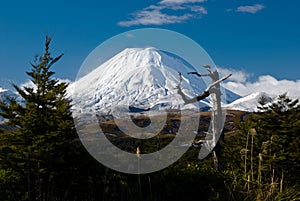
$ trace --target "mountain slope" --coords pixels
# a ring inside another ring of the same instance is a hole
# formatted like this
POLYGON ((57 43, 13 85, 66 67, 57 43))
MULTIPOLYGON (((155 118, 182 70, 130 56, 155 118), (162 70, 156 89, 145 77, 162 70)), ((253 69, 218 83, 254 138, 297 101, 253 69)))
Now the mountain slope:
MULTIPOLYGON (((193 97, 203 92, 206 87, 205 82, 200 78, 186 73, 193 71, 197 71, 194 67, 181 58, 168 52, 162 51, 152 47, 147 48, 129 48, 125 49, 98 67, 88 74, 71 84, 67 89, 72 101, 74 111, 81 112, 87 112, 96 110, 101 112, 110 113, 113 106, 123 109, 127 107, 133 111, 168 109, 176 109, 183 106, 182 98, 178 95, 176 87, 178 84, 178 72, 180 71, 183 77, 182 88, 186 95, 193 97)), ((229 90, 223 89, 227 99, 225 103, 229 103, 241 97, 229 90)), ((18 98, 17 94, 5 89, 0 88, 0 93, 4 98, 4 94, 18 98)), ((211 106, 210 97, 200 102, 200 107, 207 109, 211 106)), ((195 108, 197 104, 184 106, 187 108, 195 108)))
MULTIPOLYGON (((76 111, 88 111, 93 108, 99 111, 103 111, 110 112, 112 105, 134 106, 141 108, 151 108, 159 106, 172 108, 176 108, 182 101, 177 92, 176 87, 178 83, 178 71, 182 72, 183 78, 182 87, 184 92, 190 97, 197 95, 202 92, 206 87, 204 81, 194 76, 187 77, 187 73, 191 71, 197 71, 192 66, 182 59, 171 54, 152 48, 127 48, 85 76, 78 80, 69 87, 72 94, 73 104, 76 111)), ((208 99, 200 103, 202 107, 210 105, 208 99)), ((187 107, 194 107, 192 105, 187 107)))
POLYGON ((266 93, 264 92, 255 92, 257 93, 253 93, 246 96, 238 99, 234 101, 233 102, 226 105, 225 108, 228 109, 238 110, 251 112, 256 111, 259 99, 263 96, 268 97, 270 97, 270 102, 272 97, 266 93))

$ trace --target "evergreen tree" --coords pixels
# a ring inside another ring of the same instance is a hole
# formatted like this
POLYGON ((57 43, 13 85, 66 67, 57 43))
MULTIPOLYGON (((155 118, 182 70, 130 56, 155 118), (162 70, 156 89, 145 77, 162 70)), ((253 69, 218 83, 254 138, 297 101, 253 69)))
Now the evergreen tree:
MULTIPOLYGON (((15 90, 24 98, 25 105, 18 103, 13 99, 8 99, 8 104, 4 102, 0 103, 1 116, 8 119, 8 124, 16 129, 11 132, 5 132, 1 134, 0 155, 1 164, 0 169, 13 176, 15 183, 23 183, 19 186, 13 186, 15 192, 27 192, 21 195, 23 200, 39 200, 43 197, 51 196, 53 185, 60 189, 68 179, 66 178, 68 174, 62 175, 70 170, 68 162, 70 159, 67 153, 71 151, 71 144, 77 136, 75 130, 70 110, 71 106, 70 101, 66 96, 67 83, 61 82, 57 79, 53 78, 54 73, 51 68, 63 55, 53 58, 50 53, 49 48, 51 38, 47 36, 45 44, 45 52, 42 56, 38 57, 32 65, 31 71, 27 73, 30 77, 34 87, 24 87, 24 89, 14 85, 15 90)), ((12 198, 19 195, 11 195, 7 199, 12 198)))
POLYGON ((273 103, 264 105, 259 105, 260 112, 257 113, 255 119, 257 132, 259 133, 258 137, 260 142, 264 142, 268 149, 268 158, 273 166, 276 173, 283 174, 291 180, 299 179, 300 173, 300 165, 299 161, 300 155, 300 107, 298 99, 294 99, 289 98, 286 94, 282 94, 273 103), (296 174, 299 177, 295 177, 296 174))
MULTIPOLYGON (((224 156, 227 160, 227 168, 228 172, 234 179, 231 189, 233 191, 232 196, 232 200, 274 200, 276 196, 279 197, 283 194, 285 189, 290 188, 299 183, 300 173, 300 165, 299 161, 300 155, 300 108, 298 99, 291 100, 285 93, 271 102, 267 101, 264 96, 259 102, 258 108, 259 112, 249 114, 244 122, 239 122, 239 133, 228 139, 225 145, 224 156)), ((298 187, 291 191, 294 193, 298 187)), ((286 191, 287 194, 291 193, 286 191)))

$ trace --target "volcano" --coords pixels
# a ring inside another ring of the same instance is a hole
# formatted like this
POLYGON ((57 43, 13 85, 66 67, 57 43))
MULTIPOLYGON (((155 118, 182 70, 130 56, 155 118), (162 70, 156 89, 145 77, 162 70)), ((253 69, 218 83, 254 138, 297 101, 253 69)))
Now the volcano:
MULTIPOLYGON (((151 47, 145 48, 127 48, 117 54, 86 75, 71 84, 69 90, 72 94, 73 106, 74 111, 81 112, 97 111, 100 112, 110 113, 113 107, 129 107, 139 111, 152 109, 156 110, 165 109, 177 109, 183 102, 177 92, 176 86, 178 85, 178 72, 181 72, 183 76, 182 87, 184 93, 190 98, 202 93, 206 86, 205 82, 201 78, 187 74, 188 72, 197 71, 195 68, 183 59, 174 54, 151 47)), ((209 98, 208 98, 201 101, 198 106, 192 104, 185 106, 188 109, 197 107, 206 108, 211 106, 209 98)), ((225 89, 226 94, 233 99, 239 98, 239 96, 225 89)), ((232 100, 227 101, 232 103, 232 100)))

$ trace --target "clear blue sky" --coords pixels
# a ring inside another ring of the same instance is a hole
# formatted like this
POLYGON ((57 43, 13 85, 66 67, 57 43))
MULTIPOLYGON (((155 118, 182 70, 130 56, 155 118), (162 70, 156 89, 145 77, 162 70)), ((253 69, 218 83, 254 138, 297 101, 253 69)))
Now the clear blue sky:
POLYGON ((132 29, 153 27, 173 30, 185 35, 199 43, 208 53, 217 65, 225 68, 242 69, 253 74, 257 77, 261 75, 271 75, 279 79, 300 80, 300 0, 294 0, 211 0, 133 0, 105 1, 101 0, 93 1, 60 1, 56 0, 48 1, 29 1, 1 1, 0 11, 0 83, 6 80, 11 80, 18 84, 25 82, 28 78, 25 72, 30 70, 34 55, 43 53, 44 38, 47 34, 53 36, 52 47, 52 52, 57 55, 62 52, 66 55, 62 59, 54 68, 57 77, 74 80, 82 63, 89 53, 101 43, 113 36, 132 29))

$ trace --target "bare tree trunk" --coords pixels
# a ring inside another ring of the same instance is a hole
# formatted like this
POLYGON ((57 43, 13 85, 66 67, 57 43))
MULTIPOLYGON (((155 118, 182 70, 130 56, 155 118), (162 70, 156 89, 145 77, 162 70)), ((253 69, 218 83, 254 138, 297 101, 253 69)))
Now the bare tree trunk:
POLYGON ((181 73, 179 73, 179 79, 178 92, 182 97, 186 105, 187 104, 199 101, 211 95, 212 103, 213 103, 212 107, 211 116, 211 123, 207 133, 205 140, 200 140, 204 147, 202 148, 205 150, 199 152, 199 158, 202 159, 210 152, 212 151, 212 154, 214 162, 215 169, 219 171, 220 170, 218 157, 216 152, 214 149, 222 132, 223 126, 223 117, 221 103, 221 98, 220 83, 232 75, 230 74, 219 79, 219 74, 216 70, 212 72, 209 66, 204 67, 207 68, 209 73, 207 74, 200 74, 196 72, 191 72, 188 74, 194 74, 200 77, 205 76, 209 76, 212 80, 212 84, 209 85, 203 93, 189 100, 182 91, 180 86, 182 80, 181 73))
MULTIPOLYGON (((211 95, 212 103, 213 103, 211 115, 211 123, 212 121, 211 128, 211 132, 208 132, 214 135, 214 137, 218 137, 221 135, 222 129, 222 123, 223 121, 221 103, 221 99, 220 84, 218 83, 212 87, 210 91, 211 95)), ((219 167, 218 157, 217 154, 215 150, 213 150, 213 157, 215 169, 217 170, 221 169, 219 167)), ((216 71, 215 71, 210 74, 210 78, 211 77, 213 83, 219 80, 219 73, 216 71)), ((217 143, 217 141, 214 142, 217 143)))

